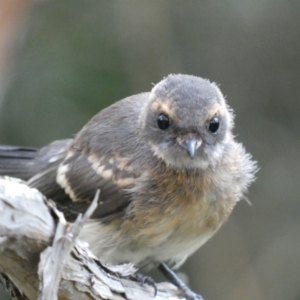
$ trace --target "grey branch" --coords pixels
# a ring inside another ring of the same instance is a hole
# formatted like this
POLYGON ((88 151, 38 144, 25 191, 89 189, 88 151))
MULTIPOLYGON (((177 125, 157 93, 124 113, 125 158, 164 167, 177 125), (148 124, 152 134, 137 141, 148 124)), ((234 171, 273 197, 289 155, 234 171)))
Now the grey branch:
MULTIPOLYGON (((96 196, 90 209, 87 214, 80 218, 72 225, 66 222, 62 214, 58 212, 54 205, 35 189, 31 189, 19 180, 8 178, 0 178, 0 272, 4 274, 24 296, 24 299, 34 300, 77 299, 107 299, 154 300, 154 289, 146 284, 142 286, 137 282, 131 279, 136 270, 132 264, 125 264, 117 266, 104 266, 89 250, 86 244, 76 238, 80 229, 95 207, 98 196, 96 196)), ((155 300, 170 299, 175 300, 180 298, 176 294, 176 288, 169 283, 158 283, 157 287, 158 291, 155 300)))

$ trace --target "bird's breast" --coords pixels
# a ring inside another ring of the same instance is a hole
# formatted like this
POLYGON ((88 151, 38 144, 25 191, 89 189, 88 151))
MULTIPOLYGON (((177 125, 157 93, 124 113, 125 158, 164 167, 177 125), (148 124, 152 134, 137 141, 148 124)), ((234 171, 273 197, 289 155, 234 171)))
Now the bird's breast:
POLYGON ((95 234, 88 237, 83 233, 95 252, 106 262, 115 263, 130 261, 140 265, 150 262, 170 261, 178 266, 190 255, 200 247, 218 230, 229 214, 230 210, 225 198, 216 195, 215 187, 200 174, 164 173, 144 174, 136 183, 134 187, 128 190, 132 197, 130 204, 122 217, 118 215, 105 222, 96 221, 88 226, 94 226, 93 232, 99 232, 99 235, 95 234))
POLYGON ((130 232, 135 232, 134 238, 138 244, 146 244, 150 247, 159 245, 171 240, 188 244, 191 241, 199 239, 203 236, 207 236, 215 232, 221 225, 227 217, 229 213, 226 199, 222 199, 222 196, 217 195, 217 191, 214 191, 215 187, 202 174, 179 172, 169 172, 165 173, 153 172, 148 179, 142 182, 147 182, 147 185, 141 185, 140 189, 136 187, 136 192, 127 213, 127 217, 123 225, 124 230, 130 232))

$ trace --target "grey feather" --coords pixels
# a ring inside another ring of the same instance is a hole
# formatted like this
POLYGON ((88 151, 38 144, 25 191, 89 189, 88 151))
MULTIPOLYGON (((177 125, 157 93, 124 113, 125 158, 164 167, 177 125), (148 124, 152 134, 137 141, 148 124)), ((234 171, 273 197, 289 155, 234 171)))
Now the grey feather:
POLYGON ((101 190, 99 206, 91 221, 84 227, 81 236, 91 244, 92 250, 106 262, 114 263, 130 261, 141 265, 167 261, 178 267, 214 234, 226 220, 237 202, 241 199, 255 176, 256 164, 235 139, 232 133, 233 123, 233 114, 216 84, 198 77, 178 74, 169 76, 154 86, 150 93, 145 93, 126 98, 103 110, 93 117, 73 139, 54 142, 39 150, 10 147, 0 147, 0 174, 17 176, 27 180, 29 185, 38 189, 48 197, 54 200, 71 221, 79 213, 84 212, 93 198, 97 189, 101 190), (192 157, 184 146, 186 141, 192 139, 198 145, 192 157), (159 128, 157 118, 162 113, 170 120, 166 128, 159 128), (217 130, 212 132, 209 125, 215 117, 218 123, 217 130))

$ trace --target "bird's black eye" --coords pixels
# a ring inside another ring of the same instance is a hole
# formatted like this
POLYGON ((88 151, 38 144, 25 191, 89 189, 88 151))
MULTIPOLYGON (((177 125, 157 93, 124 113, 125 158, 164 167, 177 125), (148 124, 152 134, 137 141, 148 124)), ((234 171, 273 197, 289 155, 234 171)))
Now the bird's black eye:
POLYGON ((162 130, 164 130, 168 128, 170 124, 169 118, 166 114, 162 113, 160 113, 157 119, 157 123, 159 128, 162 130))
POLYGON ((220 123, 218 118, 217 117, 213 117, 215 118, 211 119, 208 125, 208 130, 213 133, 216 133, 218 131, 220 123))

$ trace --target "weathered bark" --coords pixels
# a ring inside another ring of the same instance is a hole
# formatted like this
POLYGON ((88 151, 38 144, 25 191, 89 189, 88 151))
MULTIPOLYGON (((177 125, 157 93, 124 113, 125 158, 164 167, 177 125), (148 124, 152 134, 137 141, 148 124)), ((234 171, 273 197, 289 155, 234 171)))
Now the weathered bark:
MULTIPOLYGON (((145 300, 154 298, 154 289, 146 284, 142 286, 133 279, 136 270, 131 263, 117 266, 104 266, 97 260, 89 250, 86 244, 76 239, 80 229, 95 207, 97 199, 94 200, 94 206, 81 218, 71 225, 65 221, 64 216, 56 209, 54 204, 49 201, 38 191, 30 188, 18 180, 7 178, 0 178, 0 272, 6 275, 10 280, 29 300, 38 299, 42 300, 63 299, 141 299, 145 300)), ((168 299, 176 299, 176 288, 168 283, 161 283, 157 285, 158 291, 155 300, 168 299)))

